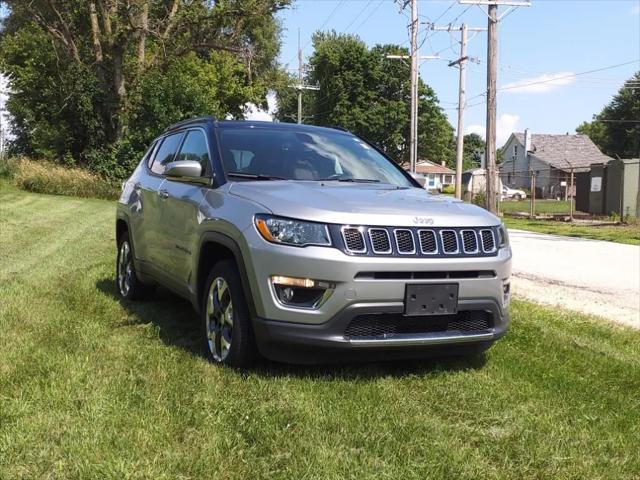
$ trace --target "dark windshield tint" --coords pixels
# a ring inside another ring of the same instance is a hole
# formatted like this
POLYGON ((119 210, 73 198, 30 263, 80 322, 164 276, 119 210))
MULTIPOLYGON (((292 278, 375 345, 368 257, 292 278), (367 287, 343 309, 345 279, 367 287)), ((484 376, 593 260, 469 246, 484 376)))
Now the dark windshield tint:
POLYGON ((294 180, 318 180, 369 181, 404 186, 412 186, 409 180, 388 160, 373 148, 360 139, 352 135, 340 132, 321 131, 304 132, 279 128, 240 128, 224 129, 220 131, 220 143, 225 173, 235 172, 294 180))

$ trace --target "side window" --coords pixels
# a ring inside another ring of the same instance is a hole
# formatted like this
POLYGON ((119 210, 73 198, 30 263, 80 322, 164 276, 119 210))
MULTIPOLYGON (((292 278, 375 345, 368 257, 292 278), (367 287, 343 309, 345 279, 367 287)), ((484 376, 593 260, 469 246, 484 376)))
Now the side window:
POLYGON ((170 135, 164 138, 160 146, 157 150, 153 164, 151 166, 152 171, 157 174, 163 174, 165 165, 173 161, 176 153, 184 135, 183 133, 178 133, 176 134, 170 135))
POLYGON ((142 162, 146 162, 150 169, 154 156, 153 155, 155 149, 158 143, 154 141, 147 150, 144 155, 143 158, 142 162))
POLYGON ((206 138, 203 132, 199 130, 193 130, 188 132, 187 137, 176 160, 179 161, 196 161, 201 163, 203 175, 206 175, 209 171, 209 155, 206 138))

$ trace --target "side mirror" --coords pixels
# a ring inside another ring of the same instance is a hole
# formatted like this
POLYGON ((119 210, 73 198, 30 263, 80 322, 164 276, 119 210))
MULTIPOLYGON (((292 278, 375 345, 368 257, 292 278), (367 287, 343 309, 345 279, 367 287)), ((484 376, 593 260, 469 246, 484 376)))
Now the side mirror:
POLYGON ((424 187, 426 183, 426 177, 412 173, 411 174, 412 178, 416 181, 424 188, 424 187))
POLYGON ((175 161, 167 164, 164 171, 164 175, 168 177, 200 178, 202 175, 202 167, 200 163, 195 161, 175 161))

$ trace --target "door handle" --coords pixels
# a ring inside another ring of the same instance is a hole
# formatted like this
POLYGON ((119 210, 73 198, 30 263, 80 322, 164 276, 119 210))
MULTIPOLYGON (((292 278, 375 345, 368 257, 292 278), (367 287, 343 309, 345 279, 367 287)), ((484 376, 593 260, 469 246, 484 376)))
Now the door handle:
POLYGON ((167 199, 169 197, 169 193, 167 190, 163 189, 158 191, 158 195, 163 199, 167 199))

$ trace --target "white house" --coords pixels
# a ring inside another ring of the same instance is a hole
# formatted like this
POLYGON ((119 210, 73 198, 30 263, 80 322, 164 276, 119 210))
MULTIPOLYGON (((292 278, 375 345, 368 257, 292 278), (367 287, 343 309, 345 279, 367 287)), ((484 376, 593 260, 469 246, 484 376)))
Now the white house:
POLYGON ((524 133, 516 132, 512 133, 502 150, 502 161, 499 166, 501 181, 510 188, 531 189, 532 173, 535 173, 536 196, 540 198, 563 196, 567 187, 570 183, 571 172, 575 173, 588 171, 591 164, 598 163, 606 164, 611 158, 604 155, 590 139, 585 135, 578 134, 574 135, 530 134, 528 129, 524 133))
MULTIPOLYGON (((425 178, 425 188, 428 190, 433 190, 442 191, 443 187, 449 185, 453 185, 455 182, 455 171, 452 170, 445 166, 445 162, 444 161, 440 164, 427 160, 419 160, 416 164, 416 174, 425 178)), ((409 166, 406 164, 402 166, 408 170, 409 166)))

